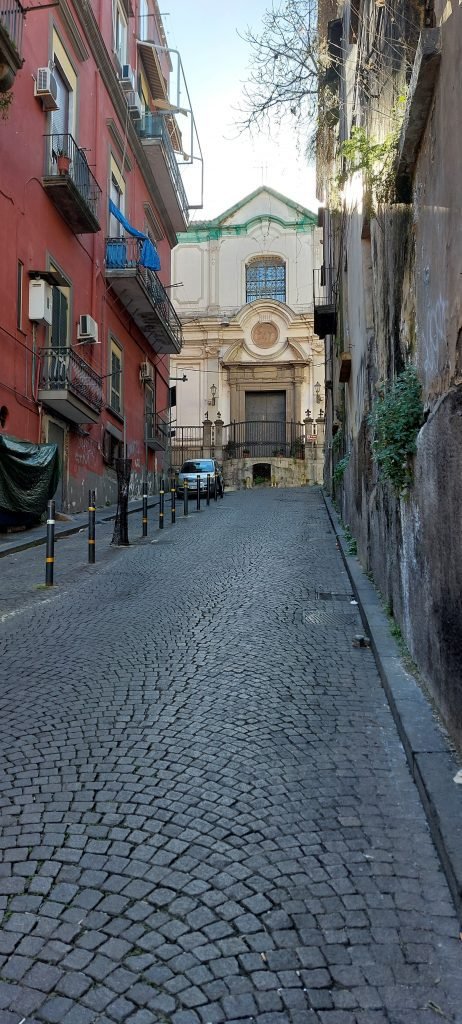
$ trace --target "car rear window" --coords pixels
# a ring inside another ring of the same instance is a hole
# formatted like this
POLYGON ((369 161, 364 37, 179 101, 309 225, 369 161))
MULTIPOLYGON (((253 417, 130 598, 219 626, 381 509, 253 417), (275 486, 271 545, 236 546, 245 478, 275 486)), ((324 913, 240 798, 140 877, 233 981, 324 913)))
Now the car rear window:
POLYGON ((202 461, 197 461, 195 462, 191 461, 184 463, 181 472, 186 473, 204 473, 202 472, 210 473, 214 473, 214 465, 213 461, 204 460, 202 461))

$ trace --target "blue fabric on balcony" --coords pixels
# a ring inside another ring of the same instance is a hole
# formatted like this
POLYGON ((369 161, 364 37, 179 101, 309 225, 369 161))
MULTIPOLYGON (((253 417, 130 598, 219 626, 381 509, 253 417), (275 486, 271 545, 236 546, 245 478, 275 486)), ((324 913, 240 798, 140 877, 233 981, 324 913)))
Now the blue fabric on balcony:
MULTIPOLYGON (((158 252, 155 246, 149 238, 143 233, 132 227, 120 210, 116 207, 112 200, 109 200, 109 208, 110 212, 124 228, 129 234, 143 241, 139 261, 141 265, 155 271, 160 270, 161 266, 158 252)), ((120 246, 111 244, 111 252, 110 256, 111 260, 117 259, 117 262, 111 262, 111 266, 116 267, 120 267, 125 266, 125 262, 119 262, 126 257, 123 249, 123 240, 121 240, 120 246)))

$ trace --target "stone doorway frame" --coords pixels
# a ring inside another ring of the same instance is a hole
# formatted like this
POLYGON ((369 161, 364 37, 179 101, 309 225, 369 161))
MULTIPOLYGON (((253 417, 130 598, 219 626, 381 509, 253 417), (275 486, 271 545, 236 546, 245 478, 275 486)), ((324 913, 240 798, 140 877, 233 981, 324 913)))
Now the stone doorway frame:
POLYGON ((267 391, 284 391, 286 396, 286 420, 302 422, 304 415, 301 398, 307 363, 272 362, 255 364, 251 363, 223 363, 223 368, 227 370, 230 395, 230 421, 243 422, 246 416, 245 409, 245 395, 246 391, 262 392, 267 391))

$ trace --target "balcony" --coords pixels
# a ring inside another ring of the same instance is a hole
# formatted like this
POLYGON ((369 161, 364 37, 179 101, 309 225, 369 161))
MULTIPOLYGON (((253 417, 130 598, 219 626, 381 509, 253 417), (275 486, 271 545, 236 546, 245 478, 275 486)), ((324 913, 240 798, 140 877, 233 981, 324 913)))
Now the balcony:
POLYGON ((3 0, 0 11, 0 93, 6 92, 12 87, 16 73, 23 65, 22 51, 22 36, 25 12, 19 0, 3 0))
POLYGON ((74 423, 94 423, 98 421, 102 403, 102 378, 72 348, 47 348, 42 350, 39 381, 38 400, 63 418, 74 423))
POLYGON ((55 133, 47 136, 47 159, 45 175, 41 181, 50 198, 71 229, 75 234, 88 233, 95 233, 100 230, 99 217, 99 209, 101 190, 89 167, 84 150, 79 147, 71 135, 55 133))
POLYGON ((146 443, 149 448, 154 451, 165 451, 168 441, 170 426, 168 416, 164 413, 156 413, 146 416, 145 431, 146 443))
POLYGON ((188 201, 165 117, 148 113, 138 123, 138 133, 142 142, 150 167, 158 185, 174 230, 178 233, 187 229, 189 217, 188 212, 188 201))
POLYGON ((155 352, 165 354, 179 354, 182 346, 182 332, 181 323, 167 294, 155 272, 142 265, 141 260, 142 243, 136 238, 126 236, 119 238, 110 238, 106 240, 106 279, 155 352))
POLYGON ((336 299, 336 281, 334 275, 334 268, 323 266, 313 271, 314 318, 314 332, 320 338, 335 334, 337 326, 336 299))

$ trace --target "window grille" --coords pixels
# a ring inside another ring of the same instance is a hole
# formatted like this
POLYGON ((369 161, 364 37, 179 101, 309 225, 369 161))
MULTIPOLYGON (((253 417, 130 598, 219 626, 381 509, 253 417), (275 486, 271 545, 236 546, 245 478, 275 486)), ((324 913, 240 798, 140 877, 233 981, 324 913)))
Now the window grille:
POLYGON ((263 298, 270 298, 282 302, 286 302, 286 269, 284 261, 276 257, 259 257, 248 264, 246 268, 246 299, 247 303, 263 298))

